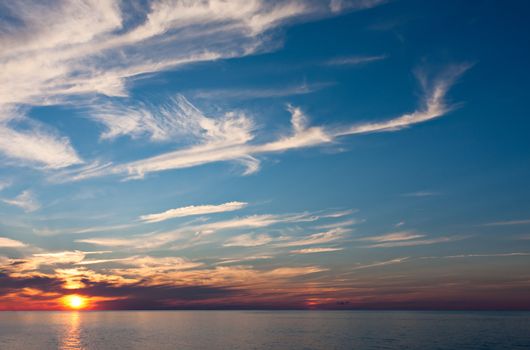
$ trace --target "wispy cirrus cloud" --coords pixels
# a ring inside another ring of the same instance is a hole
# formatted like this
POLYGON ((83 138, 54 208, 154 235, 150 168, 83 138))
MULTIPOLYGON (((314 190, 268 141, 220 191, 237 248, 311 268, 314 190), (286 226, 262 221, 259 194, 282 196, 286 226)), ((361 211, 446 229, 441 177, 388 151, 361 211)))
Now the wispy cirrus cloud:
POLYGON ((425 237, 425 235, 416 233, 411 231, 400 231, 398 232, 394 232, 382 235, 363 237, 357 240, 363 241, 380 242, 384 242, 401 241, 415 239, 425 237))
MULTIPOLYGON (((425 93, 422 107, 415 112, 381 122, 369 122, 348 126, 311 126, 307 116, 299 107, 289 106, 288 110, 291 115, 291 132, 270 142, 254 143, 256 128, 252 119, 245 114, 238 112, 229 112, 218 118, 205 117, 199 110, 183 97, 173 100, 174 109, 181 111, 192 120, 190 129, 197 135, 196 144, 142 159, 120 164, 95 165, 89 168, 83 167, 59 175, 61 181, 75 180, 108 175, 120 175, 130 179, 143 178, 146 174, 177 169, 193 167, 216 162, 238 162, 246 167, 244 174, 255 173, 260 167, 259 155, 270 153, 279 153, 291 150, 308 148, 332 143, 344 136, 367 133, 397 131, 418 123, 441 117, 453 108, 445 103, 445 97, 450 87, 458 77, 471 66, 466 64, 451 66, 432 79, 421 73, 417 73, 425 93)), ((144 133, 155 135, 153 123, 140 123, 133 121, 130 127, 110 126, 108 134, 116 136, 129 133, 144 133)))
POLYGON ((32 212, 38 210, 41 206, 37 199, 35 197, 32 191, 28 190, 25 190, 18 195, 14 198, 8 199, 5 198, 1 200, 7 204, 18 207, 22 209, 26 212, 32 212))
POLYGON ((258 255, 254 256, 249 256, 237 258, 223 258, 218 262, 214 265, 236 264, 259 260, 268 260, 273 258, 275 256, 271 255, 258 255))
POLYGON ((345 66, 358 65, 366 63, 374 62, 383 60, 388 57, 385 55, 377 55, 365 56, 359 55, 357 56, 339 57, 326 61, 325 65, 334 66, 345 66))
POLYGON ((366 264, 360 264, 356 266, 353 267, 352 270, 360 270, 378 267, 391 265, 400 264, 410 259, 407 257, 401 257, 403 258, 399 258, 388 260, 382 261, 366 264))
POLYGON ((172 209, 159 213, 154 214, 142 215, 139 219, 144 222, 149 223, 153 223, 163 221, 174 218, 181 217, 227 212, 238 210, 244 208, 249 204, 244 202, 233 201, 217 205, 205 205, 189 206, 172 209))
POLYGON ((451 259, 472 258, 481 258, 488 257, 486 258, 503 257, 511 257, 526 256, 530 256, 530 253, 526 252, 510 252, 508 253, 475 253, 463 254, 453 255, 441 256, 423 257, 419 259, 451 259))
POLYGON ((306 83, 288 86, 282 86, 271 88, 258 88, 254 87, 207 90, 200 91, 193 93, 193 97, 200 99, 255 99, 281 97, 301 95, 309 94, 329 87, 336 84, 332 82, 321 82, 319 83, 306 83))
POLYGON ((307 248, 295 250, 290 251, 291 254, 306 254, 323 253, 334 252, 343 250, 343 248, 337 247, 316 247, 314 248, 307 248))
POLYGON ((413 192, 402 194, 403 197, 426 197, 435 196, 439 196, 440 194, 439 192, 427 191, 416 191, 418 192, 413 192))
POLYGON ((75 242, 112 247, 133 247, 139 249, 145 249, 159 247, 174 241, 192 237, 192 240, 200 240, 201 237, 211 235, 219 231, 230 230, 234 231, 244 229, 252 229, 263 228, 279 224, 287 224, 316 221, 320 217, 305 213, 299 214, 287 214, 279 215, 269 214, 253 215, 225 220, 196 225, 186 225, 170 231, 164 232, 156 232, 148 234, 124 237, 100 237, 79 239, 75 242))
POLYGON ((264 245, 272 241, 273 238, 266 234, 242 234, 244 235, 239 235, 231 238, 226 241, 222 246, 229 247, 252 247, 264 245))
POLYGON ((53 129, 39 122, 32 120, 27 117, 18 109, 3 106, 0 102, 0 152, 9 164, 24 165, 28 165, 38 167, 45 169, 58 169, 77 164, 84 163, 73 148, 68 138, 61 136, 53 129), (17 159, 16 164, 12 159, 17 159))
POLYGON ((311 234, 306 237, 289 241, 287 242, 277 244, 277 246, 282 247, 290 247, 311 245, 322 244, 336 241, 342 239, 347 233, 351 232, 351 229, 341 227, 337 227, 339 228, 334 228, 327 231, 311 234))
POLYGON ((503 226, 522 225, 526 225, 530 224, 530 219, 523 219, 521 220, 514 220, 500 221, 487 223, 482 225, 483 226, 503 226))
MULTIPOLYGON (((31 165, 60 168, 83 163, 67 139, 38 129, 20 130, 14 125, 22 119, 31 120, 25 117, 14 120, 7 112, 17 106, 68 104, 74 99, 89 96, 128 96, 128 83, 131 78, 195 63, 226 58, 239 57, 267 51, 277 46, 274 35, 262 35, 271 29, 292 21, 325 17, 337 12, 329 8, 328 4, 311 1, 294 1, 276 2, 239 0, 228 3, 218 0, 204 2, 150 1, 134 6, 125 2, 91 0, 80 2, 60 0, 52 3, 40 4, 33 2, 8 2, 1 5, 6 18, 0 25, 0 45, 10 49, 0 52, 0 152, 10 159, 22 160, 31 165)), ((114 124, 102 137, 112 137, 121 133, 135 131, 140 124, 149 130, 153 139, 167 137, 163 125, 151 125, 154 120, 147 115, 126 118, 120 128, 114 124)), ((377 7, 377 2, 366 4, 362 1, 362 6, 343 6, 344 10, 377 7)), ((100 120, 109 124, 105 116, 99 116, 100 120)))
POLYGON ((417 71, 417 77, 423 87, 424 93, 422 104, 422 108, 412 113, 406 114, 386 121, 361 123, 337 132, 337 135, 349 135, 378 132, 397 131, 415 124, 438 118, 449 112, 453 108, 445 102, 445 97, 449 89, 456 80, 466 71, 472 66, 469 64, 457 64, 449 66, 444 70, 432 81, 424 71, 420 70, 417 71))
POLYGON ((359 1, 337 0, 332 0, 329 2, 329 6, 332 12, 339 12, 350 9, 351 10, 356 10, 374 7, 388 2, 388 0, 365 0, 359 1))
POLYGON ((420 246, 425 245, 429 245, 441 243, 445 243, 457 241, 469 238, 469 236, 460 236, 457 235, 453 236, 445 236, 433 238, 425 239, 415 239, 400 241, 389 241, 365 246, 365 248, 382 248, 405 247, 420 246))

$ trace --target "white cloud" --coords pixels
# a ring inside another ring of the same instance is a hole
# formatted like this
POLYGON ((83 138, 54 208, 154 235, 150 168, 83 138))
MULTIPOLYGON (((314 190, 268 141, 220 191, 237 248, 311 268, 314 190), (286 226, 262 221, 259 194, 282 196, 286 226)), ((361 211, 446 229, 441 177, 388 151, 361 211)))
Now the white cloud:
MULTIPOLYGON (((268 30, 294 20, 319 18, 332 14, 328 4, 311 1, 287 1, 279 3, 260 0, 160 1, 153 1, 144 5, 132 6, 127 2, 109 0, 59 1, 49 3, 15 1, 3 3, 2 8, 10 19, 2 22, 0 30, 0 47, 7 48, 0 53, 0 152, 9 157, 48 168, 62 168, 82 162, 66 138, 38 129, 20 130, 6 120, 10 118, 8 111, 17 106, 53 105, 71 103, 73 98, 92 96, 127 96, 130 78, 199 62, 250 55, 277 47, 274 33, 264 35, 268 30), (144 19, 130 22, 131 18, 144 19)), ((175 121, 160 113, 141 113, 130 109, 127 116, 108 113, 103 110, 95 117, 109 127, 102 137, 110 138, 125 134, 138 135, 146 133, 154 140, 163 140, 171 137, 175 131, 175 121)), ((366 6, 363 0, 361 8, 376 6, 377 2, 366 6)))
POLYGON ((16 197, 11 199, 2 199, 2 201, 10 205, 16 206, 22 208, 26 212, 31 212, 36 210, 40 208, 40 205, 30 190, 25 190, 20 194, 16 197))
POLYGON ((254 215, 243 217, 197 225, 184 226, 171 231, 163 232, 157 232, 124 238, 106 238, 104 237, 90 238, 75 240, 78 242, 111 247, 132 247, 140 249, 155 248, 186 237, 193 236, 193 240, 197 240, 206 235, 210 235, 223 230, 233 230, 253 228, 262 228, 278 224, 282 224, 313 221, 319 218, 305 213, 301 214, 285 215, 274 215, 270 214, 254 215))
POLYGON ((221 265, 239 263, 251 261, 272 259, 274 257, 271 255, 259 255, 257 256, 250 256, 239 258, 223 258, 218 262, 214 265, 221 265))
POLYGON ((47 266, 55 265, 76 264, 82 262, 88 254, 89 255, 102 254, 109 253, 109 251, 97 251, 85 252, 76 250, 74 251, 69 251, 49 252, 33 254, 30 256, 19 259, 12 259, 12 261, 16 261, 15 268, 18 271, 26 271, 35 270, 44 265, 47 266))
POLYGON ((358 270, 376 267, 398 264, 402 263, 408 260, 410 258, 406 257, 402 257, 404 258, 399 258, 383 261, 367 264, 362 265, 358 265, 352 268, 352 270, 358 270))
POLYGON ((251 247, 264 245, 272 241, 272 237, 266 234, 258 234, 254 235, 250 234, 243 234, 231 238, 224 243, 223 246, 228 247, 251 247))
POLYGON ((0 237, 0 248, 17 248, 24 247, 27 245, 24 243, 19 241, 4 237, 0 237))
POLYGON ((313 234, 310 235, 305 238, 279 244, 277 245, 280 247, 287 247, 300 246, 311 245, 322 244, 335 241, 343 238, 345 234, 351 231, 351 230, 344 228, 335 228, 327 231, 313 234))
POLYGON ((355 1, 349 0, 331 0, 329 3, 330 10, 333 12, 340 12, 346 10, 359 10, 363 9, 370 8, 386 3, 389 0, 359 0, 355 1))
POLYGON ((408 240, 425 237, 425 235, 413 232, 407 231, 398 231, 400 232, 395 232, 382 235, 365 237, 360 238, 357 240, 364 241, 383 242, 408 240))
POLYGON ((9 180, 0 180, 0 191, 4 190, 4 189, 9 187, 10 185, 11 187, 11 181, 9 180))
POLYGON ((451 110, 451 106, 448 106, 445 101, 445 97, 449 89, 452 85, 464 72, 470 68, 470 64, 453 65, 448 67, 434 79, 430 81, 424 72, 417 72, 418 78, 424 90, 424 99, 422 108, 412 113, 403 115, 399 117, 384 121, 363 123, 346 128, 342 131, 337 131, 336 136, 390 131, 394 131, 409 127, 411 125, 434 119, 442 116, 451 110))
POLYGON ((319 247, 317 248, 308 248, 290 251, 290 253, 295 254, 305 254, 322 253, 340 251, 344 249, 342 248, 323 247, 319 247))
POLYGON ((460 240, 468 238, 467 236, 444 236, 442 237, 416 240, 414 239, 402 241, 389 241, 366 246, 364 247, 369 248, 382 248, 403 247, 417 246, 424 245, 428 245, 442 243, 446 243, 460 240))
POLYGON ((72 147, 68 138, 57 135, 57 133, 41 124, 26 117, 19 111, 11 108, 3 108, 0 102, 0 153, 9 159, 18 159, 17 164, 38 166, 43 168, 54 169, 62 168, 83 162, 72 147))
POLYGON ((360 64, 378 61, 386 59, 387 55, 375 55, 373 56, 357 56, 341 57, 332 59, 326 62, 327 65, 334 66, 356 65, 360 65, 360 64))
POLYGON ((486 257, 504 257, 525 256, 530 256, 530 253, 522 252, 511 252, 509 253, 502 253, 480 254, 465 254, 455 255, 436 257, 423 257, 420 259, 438 259, 436 258, 445 259, 452 259, 465 258, 486 257))
POLYGON ((191 261, 184 258, 178 257, 163 257, 141 256, 133 256, 125 259, 120 259, 119 263, 121 264, 133 266, 144 269, 152 273, 157 271, 159 272, 175 270, 182 270, 194 268, 203 265, 202 263, 191 261))
POLYGON ((137 238, 133 239, 121 238, 107 238, 104 237, 100 238, 95 238, 79 239, 75 242, 104 246, 109 247, 118 247, 139 246, 143 242, 145 242, 145 239, 137 238))
POLYGON ((255 99, 280 97, 309 94, 334 85, 334 83, 326 82, 320 83, 305 83, 297 85, 285 86, 281 86, 273 88, 257 88, 253 87, 243 88, 237 88, 213 90, 206 90, 193 93, 194 98, 207 99, 255 99))
MULTIPOLYGON (((76 242, 112 247, 130 247, 138 249, 145 249, 159 247, 177 240, 190 239, 185 246, 199 242, 202 237, 210 235, 220 231, 227 230, 234 231, 244 229, 254 229, 267 227, 280 224, 289 224, 307 222, 312 222, 321 218, 307 213, 301 213, 299 214, 292 214, 276 215, 270 214, 254 215, 196 225, 185 225, 174 230, 165 232, 154 232, 146 234, 133 236, 109 238, 105 237, 88 238, 76 240, 76 242)), ((315 244, 322 242, 326 242, 340 238, 341 234, 349 230, 347 230, 341 228, 332 230, 328 233, 322 233, 310 237, 315 244)), ((282 240, 286 240, 285 236, 282 240)))
POLYGON ((160 213, 144 215, 140 216, 140 220, 147 223, 151 223, 158 222, 174 218, 190 216, 234 211, 241 209, 247 206, 247 203, 234 201, 218 205, 207 205, 189 206, 172 209, 160 213))
POLYGON ((503 221, 487 223, 482 225, 483 226, 502 226, 521 225, 525 225, 530 224, 530 219, 524 219, 522 220, 515 220, 503 221))
MULTIPOLYGON (((60 176, 61 180, 76 180, 112 174, 125 176, 130 179, 142 178, 149 173, 192 167, 210 163, 230 161, 242 163, 246 168, 243 174, 249 174, 259 170, 259 160, 255 157, 262 154, 284 152, 290 150, 313 147, 334 142, 342 136, 366 133, 396 131, 417 123, 423 122, 442 116, 452 109, 445 102, 445 96, 450 86, 470 66, 461 64, 449 67, 441 74, 431 81, 421 74, 417 74, 424 89, 424 106, 418 111, 385 121, 364 123, 350 126, 332 127, 311 126, 308 118, 301 109, 293 106, 288 107, 291 117, 291 132, 272 141, 260 143, 251 142, 255 139, 255 126, 251 118, 240 112, 230 112, 219 118, 206 117, 188 101, 182 97, 172 101, 174 110, 183 111, 189 121, 187 125, 189 132, 197 135, 197 144, 127 163, 99 167, 81 168, 76 172, 69 171, 60 176)), ((139 124, 133 116, 134 121, 126 127, 109 125, 108 135, 117 136, 126 133, 156 135, 157 123, 152 124, 149 119, 139 124)), ((178 116, 172 116, 176 120, 183 119, 178 116)), ((150 113, 139 111, 141 115, 150 113)))

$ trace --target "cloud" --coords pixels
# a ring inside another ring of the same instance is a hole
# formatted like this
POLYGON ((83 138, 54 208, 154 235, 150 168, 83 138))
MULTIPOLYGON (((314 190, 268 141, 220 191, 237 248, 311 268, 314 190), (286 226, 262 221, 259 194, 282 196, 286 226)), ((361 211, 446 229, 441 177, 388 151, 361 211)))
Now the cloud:
POLYGON ((9 185, 10 187, 12 182, 9 180, 0 180, 0 191, 4 190, 4 189, 9 187, 9 185))
POLYGON ((147 223, 151 223, 158 222, 174 218, 187 216, 200 215, 233 211, 241 209, 247 206, 248 203, 242 202, 233 201, 218 205, 209 205, 189 206, 172 209, 160 213, 144 215, 140 216, 140 220, 147 223))
MULTIPOLYGON (((130 179, 139 179, 150 173, 193 167, 211 163, 231 161, 245 165, 245 176, 259 170, 259 155, 270 153, 277 153, 329 144, 337 141, 344 136, 367 133, 397 131, 418 123, 440 117, 454 108, 445 104, 445 96, 449 88, 460 75, 468 69, 469 65, 462 64, 450 66, 433 79, 428 79, 425 73, 417 73, 424 92, 423 106, 415 112, 381 122, 371 122, 342 126, 311 126, 307 115, 298 107, 288 105, 288 110, 291 115, 291 132, 267 142, 255 143, 256 127, 252 119, 244 113, 235 111, 228 112, 217 118, 207 117, 182 96, 171 101, 171 107, 161 107, 162 111, 157 114, 164 116, 168 113, 163 112, 166 108, 180 111, 190 118, 184 118, 187 122, 186 130, 195 137, 195 143, 172 151, 122 164, 95 165, 89 168, 81 167, 77 170, 64 172, 57 177, 62 181, 74 181, 98 176, 113 175, 120 175, 130 179)), ((159 123, 166 123, 166 117, 160 117, 162 121, 151 122, 150 112, 139 111, 131 114, 133 121, 120 124, 120 118, 116 118, 115 122, 107 122, 109 129, 105 135, 112 136, 127 134, 163 135, 156 131, 159 123), (144 122, 136 121, 135 113, 148 116, 144 122)), ((176 121, 183 118, 175 116, 176 121)))
POLYGON ((191 269, 199 267, 203 265, 202 263, 188 260, 180 257, 164 257, 142 256, 133 256, 128 258, 120 259, 116 262, 120 264, 132 266, 135 270, 130 270, 128 271, 138 275, 144 275, 191 269))
POLYGON ((438 259, 436 258, 443 259, 454 259, 465 258, 486 257, 504 257, 525 256, 530 256, 530 253, 522 252, 511 252, 509 253, 501 253, 479 254, 464 254, 454 255, 435 257, 423 257, 420 259, 438 259))
POLYGON ((330 229, 342 227, 346 227, 354 225, 360 223, 358 222, 362 222, 360 220, 350 219, 352 220, 341 221, 333 223, 320 225, 315 227, 317 229, 321 229, 325 230, 330 229))
POLYGON ((206 90, 193 93, 193 97, 201 99, 252 99, 273 98, 309 94, 329 87, 335 84, 331 82, 323 82, 319 83, 305 83, 297 85, 274 87, 276 88, 256 88, 252 87, 242 88, 236 88, 213 90, 206 90))
POLYGON ((295 254, 305 254, 322 253, 339 251, 343 250, 343 248, 339 248, 335 247, 336 248, 330 247, 318 247, 314 248, 308 248, 290 251, 290 253, 295 254))
POLYGON ((50 236, 62 234, 81 234, 97 232, 104 232, 120 230, 137 226, 137 224, 119 224, 117 225, 95 226, 75 227, 63 228, 59 229, 39 228, 33 228, 33 233, 44 236, 50 236))
POLYGON ((468 64, 459 64, 449 66, 446 68, 433 79, 429 79, 424 71, 417 71, 417 76, 424 90, 424 99, 422 108, 412 113, 403 115, 399 117, 384 121, 363 123, 345 128, 341 131, 337 131, 336 136, 380 132, 397 131, 418 123, 425 122, 442 116, 450 111, 452 107, 447 105, 445 101, 445 97, 449 89, 462 74, 472 66, 468 64))
POLYGON ((255 235, 249 234, 244 234, 231 238, 224 243, 223 246, 228 247, 249 247, 260 246, 268 243, 274 240, 269 235, 265 234, 259 234, 255 235))
MULTIPOLYGON (((175 246, 176 247, 184 247, 188 247, 199 244, 203 238, 221 231, 229 230, 232 232, 245 229, 260 229, 276 225, 282 225, 314 222, 323 218, 326 218, 327 214, 319 215, 308 213, 297 213, 293 214, 268 214, 252 215, 224 220, 192 225, 186 224, 173 230, 162 232, 154 232, 143 234, 124 237, 99 237, 78 239, 76 242, 112 247, 129 247, 137 249, 150 249, 162 246, 178 240, 187 240, 187 244, 175 246)), ((331 230, 309 236, 300 241, 283 243, 282 246, 286 244, 298 245, 323 243, 341 238, 347 232, 352 231, 344 228, 333 228, 331 230)), ((248 243, 257 238, 255 235, 251 237, 244 236, 239 243, 244 242, 248 243)), ((272 239, 284 241, 294 238, 283 236, 272 239)), ((264 236, 261 236, 258 241, 262 241, 268 239, 264 236)), ((228 244, 236 243, 236 241, 232 241, 228 244)))
POLYGON ((372 56, 357 56, 341 57, 332 59, 327 61, 325 65, 334 66, 344 66, 357 65, 383 60, 388 57, 385 55, 376 55, 372 56))
POLYGON ((360 0, 356 1, 344 0, 331 0, 329 3, 330 10, 333 12, 340 12, 346 10, 357 10, 366 9, 381 5, 389 1, 387 0, 360 0))
POLYGON ((259 255, 257 256, 251 256, 239 258, 222 258, 221 261, 217 262, 216 265, 233 264, 238 264, 244 262, 259 260, 264 260, 271 259, 274 257, 271 255, 259 255))
POLYGON ((441 194, 437 192, 427 191, 417 191, 419 192, 416 192, 406 193, 401 196, 408 197, 422 197, 437 196, 441 194))
POLYGON ((415 239, 424 237, 425 235, 414 233, 416 232, 404 231, 398 231, 400 232, 395 232, 387 234, 376 236, 362 237, 357 240, 363 241, 382 242, 395 241, 399 241, 415 239))
POLYGON ((358 270, 376 267, 398 264, 402 263, 408 260, 410 258, 406 257, 402 257, 404 258, 399 258, 383 261, 367 264, 362 265, 358 265, 352 268, 352 270, 358 270))
POLYGON ((287 247, 300 246, 311 245, 322 244, 335 241, 343 238, 345 234, 351 231, 351 230, 344 228, 334 228, 327 231, 312 234, 304 238, 288 242, 278 244, 279 247, 287 247))
POLYGON ((524 219, 522 220, 515 220, 503 221, 487 223, 482 225, 483 226, 502 226, 521 225, 525 225, 530 224, 530 219, 524 219))
POLYGON ((64 251, 54 252, 36 253, 26 257, 18 259, 10 259, 10 266, 5 269, 18 272, 31 271, 35 271, 44 266, 79 264, 89 255, 102 254, 111 253, 108 251, 83 251, 75 250, 73 251, 64 251))
POLYGON ((40 207, 40 205, 30 190, 25 190, 16 197, 11 199, 2 199, 2 201, 10 205, 16 206, 23 209, 26 212, 32 212, 38 210, 40 207))
MULTIPOLYGON (((8 113, 13 107, 78 103, 84 99, 103 96, 126 97, 132 78, 199 62, 245 56, 277 48, 277 36, 271 30, 292 21, 309 20, 325 17, 337 12, 337 5, 331 10, 326 4, 312 1, 290 1, 280 2, 235 0, 228 3, 221 0, 202 2, 176 1, 153 1, 135 5, 109 0, 90 0, 78 2, 60 0, 53 3, 19 2, 2 3, 2 11, 9 19, 2 22, 0 30, 0 46, 6 48, 0 54, 0 151, 8 157, 46 168, 62 168, 83 162, 72 147, 68 139, 40 129, 19 130, 14 124, 26 118, 13 119, 8 113)), ((175 130, 170 120, 129 110, 130 115, 119 118, 121 125, 103 110, 95 117, 108 126, 102 138, 112 138, 125 133, 137 135, 147 132, 153 140, 167 139, 175 130)), ((377 6, 376 2, 367 5, 363 2, 359 9, 377 6)))
POLYGON ((102 237, 100 238, 91 238, 81 239, 75 240, 75 242, 84 243, 103 246, 112 247, 118 247, 133 246, 137 245, 138 246, 142 246, 142 242, 146 243, 145 239, 139 238, 135 238, 131 239, 123 238, 102 237))
POLYGON ((415 246, 436 244, 441 243, 445 243, 462 240, 468 238, 468 236, 444 236, 442 237, 427 239, 418 240, 414 239, 403 241, 391 241, 365 246, 365 248, 383 248, 402 247, 406 247, 415 246))
POLYGON ((27 245, 24 243, 19 241, 4 237, 0 237, 0 248, 19 248, 24 247, 27 245))
POLYGON ((17 2, 4 5, 4 9, 14 21, 5 21, 0 42, 3 47, 10 47, 0 56, 2 64, 1 76, 4 83, 0 91, 1 100, 8 104, 23 103, 41 104, 60 101, 63 96, 99 93, 111 96, 122 96, 126 94, 126 79, 137 75, 165 70, 180 65, 208 60, 249 55, 263 49, 264 32, 289 20, 304 15, 320 17, 330 11, 316 3, 290 1, 272 4, 265 1, 234 1, 229 4, 219 0, 204 2, 154 1, 146 6, 124 6, 112 1, 100 1, 90 0, 82 3, 61 1, 49 6, 17 2), (127 21, 130 18, 144 19, 139 21, 127 21))
POLYGON ((173 241, 192 236, 194 240, 199 240, 203 236, 210 235, 223 230, 234 230, 254 228, 262 228, 278 224, 282 224, 302 222, 309 222, 318 220, 319 216, 313 216, 306 213, 298 214, 275 215, 271 214, 253 215, 197 225, 184 226, 171 231, 146 234, 123 238, 112 238, 106 237, 88 238, 76 240, 77 242, 112 247, 133 247, 139 249, 143 249, 159 247, 173 241))
POLYGON ((0 102, 0 153, 4 155, 9 161, 15 159, 19 162, 10 162, 10 164, 37 166, 46 169, 58 169, 81 163, 83 162, 71 145, 68 138, 60 136, 53 130, 49 127, 45 127, 42 123, 32 120, 12 108, 4 108, 0 102))

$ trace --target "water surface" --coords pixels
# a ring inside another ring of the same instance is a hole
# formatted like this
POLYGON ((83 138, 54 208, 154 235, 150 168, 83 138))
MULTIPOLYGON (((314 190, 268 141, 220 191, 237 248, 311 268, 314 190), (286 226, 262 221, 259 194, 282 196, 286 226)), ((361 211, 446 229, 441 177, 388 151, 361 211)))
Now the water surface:
POLYGON ((105 312, 0 312, 0 349, 18 350, 75 349, 308 349, 446 349, 530 349, 530 313, 516 312, 441 312, 311 311, 109 311, 105 312))

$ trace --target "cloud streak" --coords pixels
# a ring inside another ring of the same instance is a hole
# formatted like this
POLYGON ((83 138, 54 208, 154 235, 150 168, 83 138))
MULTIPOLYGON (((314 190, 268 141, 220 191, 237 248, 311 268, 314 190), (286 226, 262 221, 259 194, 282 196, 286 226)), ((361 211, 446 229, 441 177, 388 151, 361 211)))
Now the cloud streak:
POLYGON ((24 247, 27 245, 26 244, 17 240, 12 239, 5 237, 0 237, 0 248, 19 248, 24 247))
POLYGON ((365 246, 365 248, 384 248, 405 247, 411 247, 416 246, 429 245, 441 243, 447 243, 462 240, 468 238, 468 236, 445 236, 441 237, 426 239, 414 239, 402 241, 391 241, 365 246))
POLYGON ((358 65, 373 62, 380 61, 385 59, 388 57, 385 55, 374 55, 370 56, 358 56, 340 57, 332 59, 326 62, 326 65, 333 66, 347 66, 358 65))
POLYGON ((316 247, 314 248, 307 248, 295 250, 290 251, 291 254, 306 254, 323 253, 334 252, 343 250, 343 248, 335 247, 316 247))
POLYGON ((18 207, 22 209, 26 212, 32 212, 37 210, 40 208, 40 204, 35 197, 33 193, 29 190, 25 190, 14 198, 10 199, 2 199, 3 202, 10 205, 18 207))
MULTIPOLYGON (((274 28, 296 20, 310 20, 335 14, 326 4, 312 1, 287 1, 279 3, 257 0, 249 1, 237 0, 229 3, 219 0, 201 2, 163 1, 150 1, 134 7, 126 2, 90 0, 78 2, 60 0, 52 3, 40 4, 33 2, 10 2, 2 4, 2 11, 8 19, 2 21, 0 29, 0 46, 7 48, 0 53, 0 151, 9 159, 23 160, 29 165, 55 169, 83 163, 68 139, 39 129, 21 130, 14 125, 24 118, 14 119, 10 112, 18 106, 70 104, 75 99, 98 96, 125 97, 132 78, 199 62, 245 56, 270 50, 277 46, 274 34, 264 35, 274 28)), ((111 138, 124 133, 136 133, 145 128, 154 140, 166 138, 165 124, 144 114, 121 118, 121 127, 108 119, 108 115, 104 113, 94 117, 110 126, 102 138, 111 138)), ((375 3, 353 9, 367 8, 379 5, 375 3)))
MULTIPOLYGON (((195 134, 199 135, 198 144, 127 163, 86 169, 81 168, 77 171, 65 173, 60 177, 64 179, 77 180, 98 176, 120 175, 130 179, 139 179, 150 173, 193 167, 211 163, 231 161, 245 165, 244 175, 256 172, 259 168, 259 155, 313 147, 331 143, 344 136, 368 133, 397 131, 418 123, 425 122, 440 117, 453 109, 445 103, 445 97, 450 87, 460 75, 464 73, 470 66, 465 64, 450 66, 433 79, 427 79, 426 75, 417 73, 424 90, 424 100, 422 108, 415 112, 381 122, 371 122, 339 127, 310 126, 308 118, 300 108, 292 106, 287 107, 291 117, 291 132, 272 141, 261 143, 255 143, 255 125, 251 118, 239 112, 229 112, 220 118, 208 118, 188 101, 181 96, 174 100, 174 109, 181 111, 191 119, 195 134)), ((120 131, 109 132, 114 135, 122 134, 124 128, 120 126, 120 131)), ((133 132, 139 132, 134 125, 133 132)))
POLYGON ((209 214, 227 212, 239 210, 247 206, 247 203, 234 201, 218 205, 207 205, 189 206, 172 209, 159 213, 144 215, 140 216, 140 220, 147 223, 153 223, 168 220, 173 218, 191 216, 209 214))

